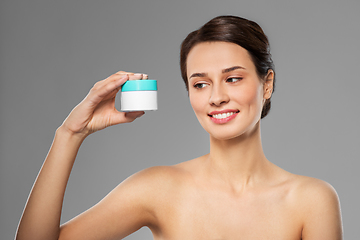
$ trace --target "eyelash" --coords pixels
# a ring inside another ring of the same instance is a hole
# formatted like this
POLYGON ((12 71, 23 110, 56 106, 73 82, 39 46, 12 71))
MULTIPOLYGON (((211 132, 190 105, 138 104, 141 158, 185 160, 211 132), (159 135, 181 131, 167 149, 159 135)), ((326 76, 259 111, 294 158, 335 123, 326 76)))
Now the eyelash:
POLYGON ((231 81, 231 83, 237 82, 242 80, 244 78, 238 77, 233 77, 226 79, 226 81, 227 83, 229 79, 236 79, 236 81, 231 81))
MULTIPOLYGON (((242 80, 244 78, 238 77, 234 77, 226 79, 226 82, 234 83, 242 80), (236 81, 227 81, 230 79, 236 79, 236 81)), ((196 83, 198 84, 194 84, 194 88, 199 89, 201 89, 205 87, 205 86, 202 85, 207 85, 207 83, 196 83)))
POLYGON ((203 87, 205 86, 201 87, 199 86, 202 85, 206 85, 206 83, 198 83, 194 85, 194 88, 199 89, 205 88, 203 87))

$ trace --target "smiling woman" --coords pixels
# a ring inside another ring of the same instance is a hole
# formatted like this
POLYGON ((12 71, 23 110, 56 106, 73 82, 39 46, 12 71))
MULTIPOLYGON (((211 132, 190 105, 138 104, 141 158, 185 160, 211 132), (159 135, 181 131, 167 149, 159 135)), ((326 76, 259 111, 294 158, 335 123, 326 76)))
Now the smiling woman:
POLYGON ((145 226, 151 230, 155 239, 276 239, 309 240, 315 239, 342 240, 342 227, 339 201, 335 190, 326 182, 313 178, 292 174, 276 166, 266 158, 262 148, 260 129, 260 120, 267 115, 270 108, 270 99, 274 89, 275 74, 267 39, 260 27, 254 22, 234 16, 221 16, 212 20, 201 28, 189 34, 182 44, 181 55, 182 76, 188 89, 191 105, 202 127, 210 134, 210 152, 203 156, 172 166, 153 167, 136 173, 120 184, 100 202, 93 207, 61 226, 60 221, 63 199, 67 182, 79 148, 85 138, 92 133, 115 124, 130 122, 143 115, 143 112, 118 112, 114 106, 116 94, 126 81, 147 79, 147 75, 120 71, 95 84, 87 96, 70 114, 56 132, 53 144, 31 192, 18 228, 17 239, 87 239, 120 239, 145 226))
MULTIPOLYGON (((255 22, 242 18, 234 16, 220 16, 211 20, 198 30, 191 32, 183 42, 181 47, 180 60, 180 66, 183 79, 188 90, 188 81, 191 77, 187 77, 187 61, 190 50, 199 43, 206 42, 224 42, 233 43, 246 49, 254 64, 258 75, 260 79, 264 80, 270 69, 273 73, 271 93, 274 91, 275 85, 274 66, 270 51, 270 45, 268 39, 259 25, 255 22)), ((266 116, 270 110, 271 104, 270 97, 263 106, 262 118, 266 116)), ((235 69, 230 68, 228 69, 224 69, 224 73, 235 69)))
POLYGON ((224 42, 202 42, 194 46, 187 57, 187 72, 189 76, 188 87, 190 101, 196 115, 205 130, 209 132, 211 136, 223 139, 227 133, 232 137, 244 134, 247 131, 252 131, 259 120, 265 101, 270 99, 273 87, 273 71, 269 68, 267 77, 263 81, 258 75, 254 64, 247 50, 234 43, 224 42), (217 123, 225 126, 216 127, 217 123), (216 135, 214 131, 219 131, 216 135))

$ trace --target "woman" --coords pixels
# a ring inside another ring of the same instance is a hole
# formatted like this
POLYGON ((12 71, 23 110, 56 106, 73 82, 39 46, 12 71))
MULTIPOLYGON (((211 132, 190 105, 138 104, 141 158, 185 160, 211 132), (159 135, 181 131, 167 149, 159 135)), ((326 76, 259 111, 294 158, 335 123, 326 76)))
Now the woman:
POLYGON ((335 190, 328 184, 320 180, 292 174, 276 166, 266 159, 262 149, 260 133, 260 119, 266 116, 270 108, 270 99, 274 89, 275 75, 267 38, 260 27, 254 22, 234 16, 221 16, 211 20, 200 29, 189 34, 182 44, 181 53, 181 70, 193 109, 199 121, 210 137, 210 153, 198 158, 172 166, 162 166, 146 169, 130 177, 120 184, 101 201, 93 207, 61 226, 60 217, 65 188, 78 150, 83 140, 92 133, 115 124, 130 122, 141 116, 145 112, 119 112, 114 108, 115 97, 124 82, 128 80, 148 78, 146 74, 135 74, 121 71, 95 84, 87 96, 70 114, 56 132, 52 146, 31 192, 18 228, 17 239, 88 239, 120 239, 145 226, 150 228, 155 239, 317 239, 335 240, 342 239, 342 229, 339 202, 335 190))

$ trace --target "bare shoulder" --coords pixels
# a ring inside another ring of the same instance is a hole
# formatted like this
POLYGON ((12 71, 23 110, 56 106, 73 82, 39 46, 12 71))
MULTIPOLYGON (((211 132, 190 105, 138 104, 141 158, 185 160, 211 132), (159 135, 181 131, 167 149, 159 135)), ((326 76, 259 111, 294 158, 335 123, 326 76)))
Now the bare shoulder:
POLYGON ((136 195, 141 199, 146 199, 146 204, 150 205, 153 203, 158 204, 160 200, 162 201, 166 201, 169 196, 171 196, 180 190, 181 186, 186 182, 187 174, 186 170, 181 167, 176 165, 172 166, 156 166, 145 169, 138 172, 129 177, 122 182, 117 188, 119 188, 136 195), (141 196, 146 196, 146 198, 142 198, 141 196))
POLYGON ((159 210, 161 210, 169 204, 169 197, 177 193, 178 187, 181 183, 181 179, 183 174, 177 167, 167 166, 161 166, 145 169, 132 175, 122 182, 97 204, 68 222, 61 226, 60 239, 119 239, 128 235, 144 226, 148 226, 155 230, 158 225, 157 215, 159 210))
POLYGON ((151 204, 153 208, 158 208, 159 203, 163 203, 164 205, 180 195, 187 189, 192 182, 194 174, 194 170, 199 163, 197 159, 187 161, 171 166, 156 166, 148 168, 134 174, 121 183, 118 187, 129 189, 126 191, 132 191, 136 194, 140 194, 145 197, 147 204, 151 204))
POLYGON ((330 204, 338 203, 338 196, 334 187, 327 182, 322 180, 310 177, 298 175, 294 175, 293 180, 294 192, 301 201, 311 205, 315 205, 319 203, 324 205, 324 202, 328 202, 330 204))
POLYGON ((170 184, 175 184, 181 181, 185 172, 182 168, 176 165, 172 166, 156 166, 145 169, 138 172, 134 174, 125 180, 122 184, 126 185, 129 184, 150 185, 154 184, 158 187, 165 187, 170 184))
POLYGON ((295 206, 299 209, 299 218, 302 219, 303 229, 303 239, 342 239, 342 227, 340 207, 339 197, 333 186, 323 180, 299 175, 293 175, 292 186, 293 189, 292 194, 295 206))

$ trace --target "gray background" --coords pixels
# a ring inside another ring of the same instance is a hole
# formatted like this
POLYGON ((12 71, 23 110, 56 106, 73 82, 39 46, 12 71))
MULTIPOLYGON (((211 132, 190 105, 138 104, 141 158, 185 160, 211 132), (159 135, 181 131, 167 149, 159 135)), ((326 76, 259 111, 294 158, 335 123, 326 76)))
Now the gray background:
MULTIPOLYGON (((66 221, 95 204, 120 182, 130 175, 142 169, 156 165, 169 165, 194 158, 208 152, 208 136, 198 123, 189 103, 179 69, 179 45, 186 35, 217 15, 234 14, 257 21, 269 37, 276 68, 277 86, 273 98, 273 108, 269 116, 262 121, 262 136, 265 153, 272 162, 291 172, 323 179, 333 185, 340 196, 346 240, 358 238, 359 194, 359 114, 360 14, 360 2, 356 0, 335 1, 315 0, 291 1, 287 0, 215 1, 196 0, 166 1, 154 0, 96 1, 3 0, 0 4, 0 78, 0 165, 0 239, 12 239, 30 190, 50 146, 56 129, 76 104, 82 100, 94 83, 120 70, 148 73, 150 77, 159 80, 159 111, 147 112, 145 116, 132 123, 109 128, 88 137, 81 148, 71 176, 65 198, 62 222, 66 221)), ((152 239, 151 232, 144 228, 125 239, 152 239)))

